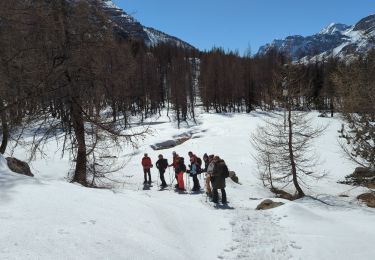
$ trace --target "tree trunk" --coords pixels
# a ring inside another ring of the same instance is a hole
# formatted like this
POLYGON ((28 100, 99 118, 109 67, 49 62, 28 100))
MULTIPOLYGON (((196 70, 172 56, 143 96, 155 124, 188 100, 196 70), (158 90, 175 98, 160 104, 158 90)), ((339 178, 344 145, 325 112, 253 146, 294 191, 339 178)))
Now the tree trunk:
POLYGON ((305 195, 298 183, 296 166, 294 158, 293 147, 293 133, 291 115, 291 107, 289 104, 288 114, 288 118, 289 136, 288 140, 289 156, 290 160, 292 169, 293 183, 296 189, 298 194, 298 198, 304 197, 305 195))
POLYGON ((72 122, 73 127, 75 135, 77 142, 77 153, 75 173, 74 172, 73 182, 77 182, 84 186, 87 186, 87 175, 86 162, 87 164, 86 151, 85 134, 84 123, 81 108, 79 107, 79 103, 77 103, 77 100, 73 99, 71 110, 72 122))
POLYGON ((0 101, 0 115, 2 127, 2 142, 0 148, 0 153, 3 154, 5 153, 7 147, 9 136, 9 129, 7 120, 6 113, 4 109, 3 101, 1 99, 0 101))
POLYGON ((334 115, 334 111, 333 98, 330 99, 330 103, 331 117, 335 116, 334 115))

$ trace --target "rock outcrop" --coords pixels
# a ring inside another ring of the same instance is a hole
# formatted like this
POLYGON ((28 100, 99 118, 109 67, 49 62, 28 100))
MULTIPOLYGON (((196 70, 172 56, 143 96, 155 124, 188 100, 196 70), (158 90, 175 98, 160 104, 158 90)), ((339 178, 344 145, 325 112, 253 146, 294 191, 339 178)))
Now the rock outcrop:
POLYGON ((33 177, 35 177, 34 176, 31 171, 29 166, 27 163, 17 159, 13 157, 8 157, 6 158, 7 164, 8 166, 11 171, 19 174, 28 176, 33 177))

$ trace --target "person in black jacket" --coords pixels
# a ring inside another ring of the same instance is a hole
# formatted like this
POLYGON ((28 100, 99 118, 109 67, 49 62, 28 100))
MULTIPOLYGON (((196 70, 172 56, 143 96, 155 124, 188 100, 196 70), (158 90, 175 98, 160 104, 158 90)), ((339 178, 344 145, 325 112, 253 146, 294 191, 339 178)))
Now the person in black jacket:
POLYGON ((168 162, 166 158, 165 160, 163 157, 164 156, 160 154, 158 157, 160 159, 156 162, 156 166, 159 171, 160 175, 160 179, 162 183, 161 186, 163 188, 167 187, 167 183, 165 181, 164 174, 168 166, 168 162))

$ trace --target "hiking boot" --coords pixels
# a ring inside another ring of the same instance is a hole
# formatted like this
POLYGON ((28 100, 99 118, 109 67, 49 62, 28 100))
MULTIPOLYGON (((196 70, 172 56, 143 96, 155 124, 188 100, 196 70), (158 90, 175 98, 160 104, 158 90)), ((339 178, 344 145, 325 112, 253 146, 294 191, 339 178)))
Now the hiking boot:
POLYGON ((147 181, 144 181, 143 184, 147 184, 147 181))
POLYGON ((149 184, 153 183, 150 181, 152 180, 148 181, 148 185, 149 184))
POLYGON ((174 186, 177 190, 179 188, 178 184, 177 184, 174 186))

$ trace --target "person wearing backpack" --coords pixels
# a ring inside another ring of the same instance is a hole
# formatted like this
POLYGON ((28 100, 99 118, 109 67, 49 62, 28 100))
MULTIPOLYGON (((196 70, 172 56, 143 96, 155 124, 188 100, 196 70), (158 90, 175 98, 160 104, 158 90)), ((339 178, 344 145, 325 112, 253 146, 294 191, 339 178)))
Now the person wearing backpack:
POLYGON ((148 184, 151 184, 151 174, 150 169, 153 167, 151 159, 148 155, 149 154, 145 153, 143 158, 142 159, 141 163, 143 168, 144 174, 144 183, 142 184, 147 184, 147 174, 149 178, 148 184))
POLYGON ((179 157, 178 160, 178 164, 176 169, 175 167, 175 173, 177 174, 178 184, 178 188, 176 189, 183 191, 185 190, 183 176, 184 172, 186 172, 186 166, 184 162, 184 158, 183 157, 179 157))
POLYGON ((202 170, 201 165, 202 167, 202 162, 201 158, 200 158, 192 152, 190 151, 188 154, 190 159, 190 163, 193 163, 194 162, 196 166, 196 170, 197 174, 201 174, 202 170))
POLYGON ((167 167, 172 167, 172 165, 175 172, 175 178, 177 182, 177 185, 176 183, 175 188, 178 188, 179 187, 178 182, 178 170, 177 170, 179 162, 179 158, 180 158, 178 154, 174 151, 173 150, 172 155, 173 155, 172 164, 167 167))
POLYGON ((190 160, 190 171, 189 169, 190 177, 194 178, 193 179, 193 183, 194 183, 192 190, 193 191, 199 191, 200 189, 200 184, 197 176, 200 172, 200 166, 197 159, 197 156, 195 155, 191 152, 189 152, 190 160))
POLYGON ((219 156, 215 156, 213 160, 215 164, 211 175, 211 179, 213 191, 213 200, 211 200, 215 203, 218 203, 219 199, 218 195, 218 191, 220 188, 222 197, 222 202, 223 204, 227 204, 227 198, 225 188, 225 178, 229 175, 229 171, 224 161, 219 156))
POLYGON ((167 187, 167 182, 166 184, 164 174, 168 166, 168 162, 167 159, 164 159, 162 154, 161 153, 158 157, 158 161, 156 162, 156 166, 159 171, 160 175, 160 179, 162 183, 161 186, 163 188, 167 187))

